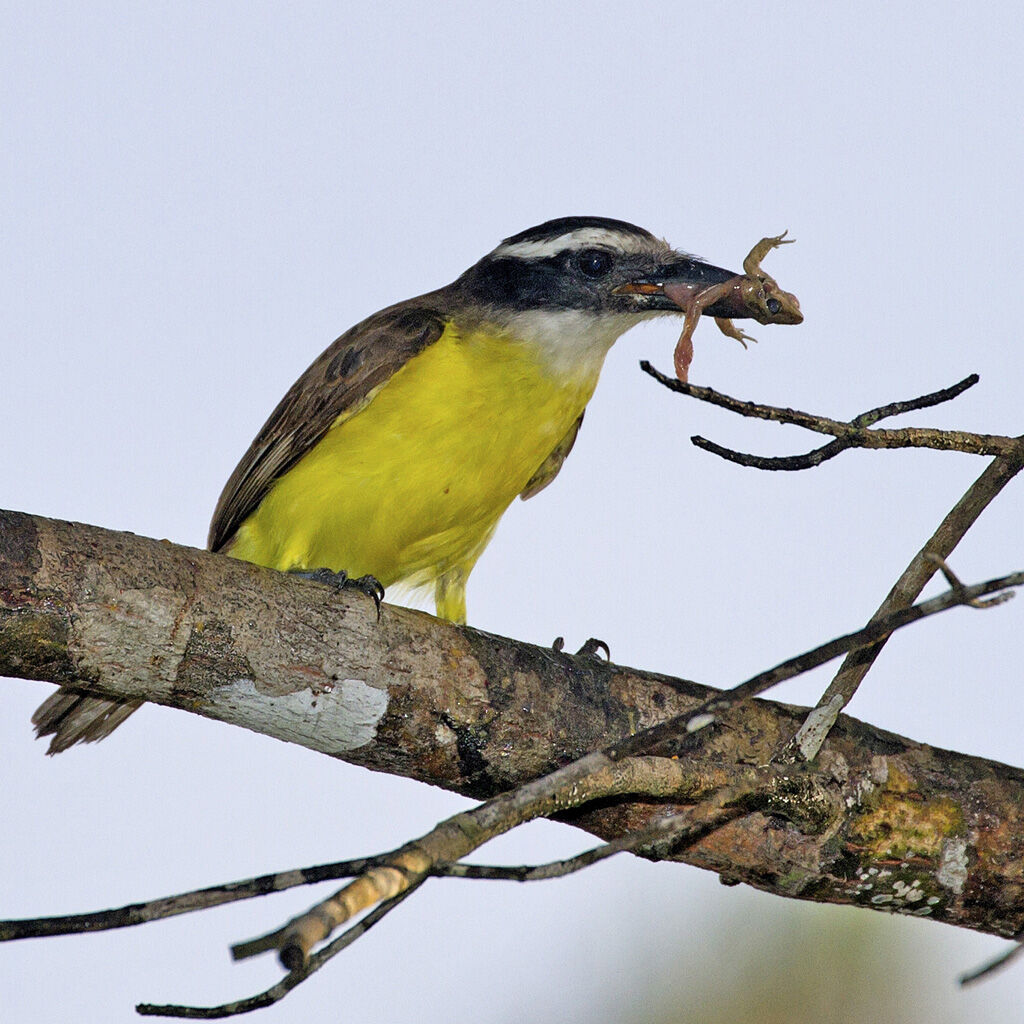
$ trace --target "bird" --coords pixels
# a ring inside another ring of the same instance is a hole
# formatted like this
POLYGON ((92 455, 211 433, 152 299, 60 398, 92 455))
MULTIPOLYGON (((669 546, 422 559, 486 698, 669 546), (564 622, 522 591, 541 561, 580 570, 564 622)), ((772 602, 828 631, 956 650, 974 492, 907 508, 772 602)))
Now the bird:
MULTIPOLYGON (((227 481, 213 514, 208 550, 283 571, 309 574, 376 593, 376 586, 432 587, 438 617, 465 624, 467 579, 514 498, 530 499, 553 481, 573 447, 608 351, 621 335, 644 320, 683 312, 664 290, 705 289, 738 276, 674 248, 645 229, 619 219, 579 216, 554 219, 508 237, 450 284, 376 312, 341 335, 303 373, 278 404, 227 481)), ((106 736, 140 705, 106 700, 61 687, 32 716, 38 736, 53 736, 48 753, 106 736)), ((724 299, 703 311, 714 317, 749 316, 748 310, 724 299)))

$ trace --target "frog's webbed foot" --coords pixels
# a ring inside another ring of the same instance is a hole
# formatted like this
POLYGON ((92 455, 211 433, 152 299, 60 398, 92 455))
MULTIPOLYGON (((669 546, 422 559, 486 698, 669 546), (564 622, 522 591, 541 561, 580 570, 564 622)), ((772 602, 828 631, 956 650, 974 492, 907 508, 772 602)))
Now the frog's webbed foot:
POLYGON ((722 317, 715 317, 715 322, 721 332, 725 335, 737 341, 746 349, 747 347, 747 342, 757 343, 757 339, 746 333, 735 324, 731 319, 722 317))

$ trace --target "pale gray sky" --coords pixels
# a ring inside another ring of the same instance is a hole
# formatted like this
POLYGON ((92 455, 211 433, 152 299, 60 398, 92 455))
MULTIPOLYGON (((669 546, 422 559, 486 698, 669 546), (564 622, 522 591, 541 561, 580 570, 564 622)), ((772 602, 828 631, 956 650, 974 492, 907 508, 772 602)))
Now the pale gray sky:
MULTIPOLYGON (((0 505, 201 545, 219 488, 283 391, 330 340, 377 307, 446 283, 503 237, 553 216, 596 213, 636 222, 713 262, 735 267, 760 236, 788 229, 799 242, 770 256, 766 268, 801 298, 807 321, 799 328, 755 328, 760 344, 745 352, 707 324, 697 334, 691 379, 742 396, 841 416, 945 386, 976 370, 982 383, 956 403, 912 422, 1020 433, 1024 17, 1018 4, 5 4, 0 12, 0 276, 4 444, 0 446, 0 505)), ((855 453, 806 475, 764 475, 716 461, 687 442, 693 432, 760 452, 802 451, 815 442, 776 425, 735 421, 660 390, 636 368, 641 357, 668 369, 676 330, 670 322, 636 330, 611 355, 576 449, 555 485, 528 504, 516 504, 470 580, 472 624, 535 642, 605 638, 615 660, 725 685, 864 621, 903 566, 984 464, 965 455, 855 453)), ((359 855, 395 845, 461 805, 445 792, 371 773, 180 713, 148 708, 105 743, 47 760, 27 719, 51 687, 4 682, 0 915, 88 910, 287 866, 359 855)), ((719 886, 712 875, 621 858, 584 877, 533 887, 435 884, 260 1021, 621 1020, 636 980, 674 942, 696 993, 709 982, 695 964, 717 921, 746 914, 771 930, 787 906, 780 900, 719 886)), ((309 901, 308 892, 110 935, 0 948, 0 1013, 5 1021, 135 1020, 136 1000, 217 1002, 254 991, 278 977, 270 959, 231 966, 229 943, 273 926, 309 901)), ((966 610, 916 628, 892 642, 860 693, 852 713, 887 729, 1020 765, 1024 637, 1018 603, 981 615, 966 610)), ((952 977, 1001 943, 914 921, 908 940, 925 952, 928 984, 944 995, 941 1020, 990 1020, 1019 1005, 1024 973, 960 994, 952 977)), ((1022 484, 1015 482, 960 548, 952 563, 967 580, 1021 568, 1022 484)), ((543 823, 487 852, 487 860, 548 859, 589 843, 573 830, 543 823)), ((785 689, 784 699, 807 701, 828 679, 823 673, 785 689)), ((922 960, 892 961, 892 979, 921 981, 922 960)))

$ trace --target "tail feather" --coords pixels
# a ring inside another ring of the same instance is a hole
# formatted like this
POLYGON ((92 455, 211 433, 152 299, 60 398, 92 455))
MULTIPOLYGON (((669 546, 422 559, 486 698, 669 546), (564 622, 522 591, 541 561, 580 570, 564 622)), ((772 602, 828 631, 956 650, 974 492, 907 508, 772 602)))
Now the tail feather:
POLYGON ((107 736, 141 706, 141 701, 118 701, 88 695, 66 687, 61 687, 38 707, 32 716, 37 738, 52 736, 46 754, 54 755, 78 743, 95 742, 107 736))

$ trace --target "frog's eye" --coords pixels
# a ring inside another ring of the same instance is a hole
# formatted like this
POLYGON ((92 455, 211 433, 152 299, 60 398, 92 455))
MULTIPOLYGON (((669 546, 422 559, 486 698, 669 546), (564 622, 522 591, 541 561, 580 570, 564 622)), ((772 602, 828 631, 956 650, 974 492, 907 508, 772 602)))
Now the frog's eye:
POLYGON ((772 298, 767 300, 766 305, 769 312, 774 315, 780 312, 782 307, 780 302, 776 299, 772 298))

